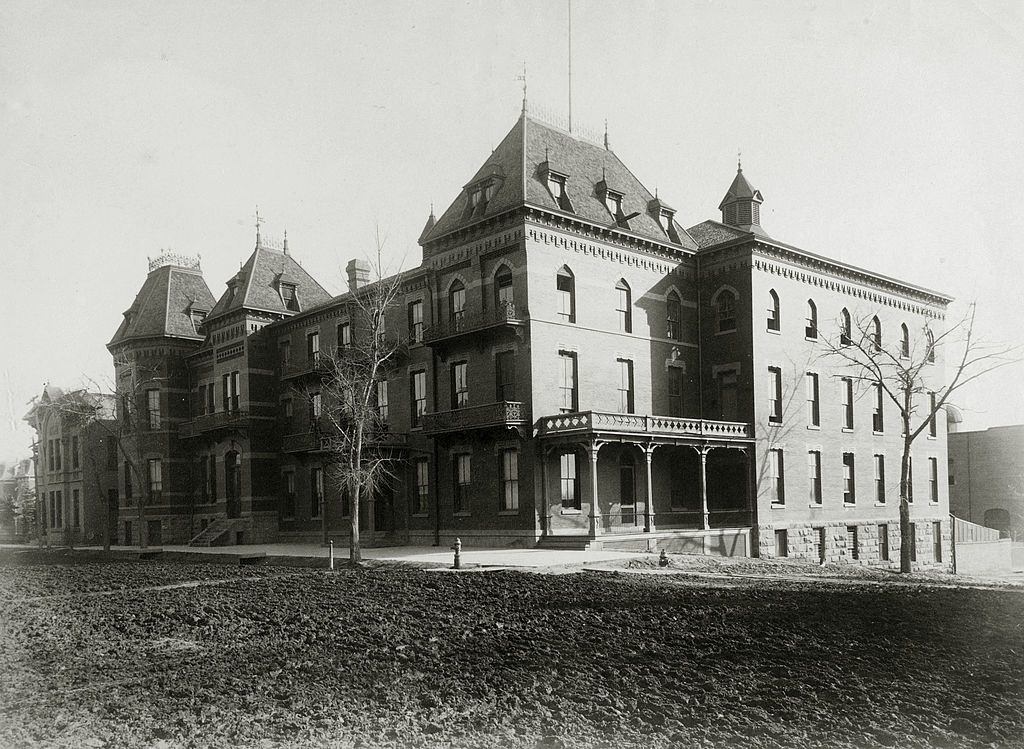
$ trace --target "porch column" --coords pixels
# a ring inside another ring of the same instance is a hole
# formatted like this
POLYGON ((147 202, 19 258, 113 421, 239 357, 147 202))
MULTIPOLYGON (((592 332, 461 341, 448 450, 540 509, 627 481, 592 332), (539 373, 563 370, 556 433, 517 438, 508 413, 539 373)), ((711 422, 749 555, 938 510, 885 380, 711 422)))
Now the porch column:
POLYGON ((655 445, 648 444, 643 446, 646 466, 646 489, 647 491, 645 505, 644 530, 649 533, 655 531, 655 517, 652 474, 652 462, 655 445))
POLYGON ((599 504, 598 479, 598 458, 600 447, 604 444, 596 441, 590 443, 587 449, 590 457, 591 465, 591 503, 590 526, 590 538, 596 538, 598 534, 598 529, 600 521, 599 514, 600 509, 599 504))
POLYGON ((706 467, 708 448, 703 447, 699 450, 700 460, 700 490, 702 514, 702 530, 709 530, 709 512, 707 492, 706 467))
POLYGON ((540 446, 539 451, 540 455, 541 471, 540 511, 540 519, 542 537, 551 535, 551 531, 550 524, 548 519, 550 511, 547 482, 547 463, 549 451, 545 447, 540 446))

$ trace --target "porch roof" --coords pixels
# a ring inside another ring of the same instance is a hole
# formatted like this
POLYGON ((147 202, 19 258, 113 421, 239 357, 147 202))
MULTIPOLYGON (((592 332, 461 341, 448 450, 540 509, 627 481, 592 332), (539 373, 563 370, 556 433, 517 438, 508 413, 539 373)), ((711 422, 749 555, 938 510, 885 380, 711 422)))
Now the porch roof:
POLYGON ((582 411, 542 417, 536 422, 536 435, 540 438, 602 438, 612 440, 626 440, 662 444, 696 444, 709 442, 749 444, 753 442, 753 426, 743 422, 720 421, 653 415, 627 414, 596 411, 582 411))

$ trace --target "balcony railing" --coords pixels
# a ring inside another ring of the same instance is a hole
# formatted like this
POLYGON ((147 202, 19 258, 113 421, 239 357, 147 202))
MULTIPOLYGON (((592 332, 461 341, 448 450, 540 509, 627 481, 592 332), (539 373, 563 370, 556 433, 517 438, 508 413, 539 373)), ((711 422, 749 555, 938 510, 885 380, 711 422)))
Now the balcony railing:
POLYGON ((507 302, 485 311, 474 313, 463 311, 451 318, 425 327, 423 333, 423 341, 428 345, 493 328, 506 326, 515 327, 524 325, 529 318, 529 312, 525 305, 517 305, 511 302, 507 302))
POLYGON ((543 417, 537 422, 538 436, 550 436, 595 433, 611 433, 658 436, 727 439, 749 439, 753 437, 752 425, 741 422, 713 421, 675 417, 628 414, 593 411, 585 411, 543 417))
MULTIPOLYGON (((318 453, 327 452, 330 448, 329 432, 318 430, 288 434, 281 437, 281 451, 287 453, 318 453)), ((384 431, 367 436, 364 443, 367 448, 377 447, 392 448, 404 447, 409 440, 407 434, 384 431)))
POLYGON ((423 414, 423 429, 425 433, 438 433, 497 427, 516 427, 528 425, 528 420, 526 410, 521 402, 499 401, 499 402, 441 412, 423 414))
POLYGON ((179 436, 183 438, 190 438, 225 429, 240 429, 248 427, 251 421, 249 410, 234 410, 230 411, 223 411, 199 416, 179 426, 179 436))

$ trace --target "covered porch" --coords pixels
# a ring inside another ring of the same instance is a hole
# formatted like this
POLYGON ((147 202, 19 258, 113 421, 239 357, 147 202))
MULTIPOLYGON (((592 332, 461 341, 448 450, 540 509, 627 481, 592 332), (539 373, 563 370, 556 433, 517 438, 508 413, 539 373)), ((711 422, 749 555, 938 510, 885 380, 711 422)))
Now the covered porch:
POLYGON ((622 544, 626 547, 652 546, 644 540, 658 538, 661 548, 680 545, 666 543, 668 538, 693 539, 689 546, 707 548, 708 539, 725 538, 724 529, 748 529, 753 523, 753 430, 745 423, 622 414, 588 411, 541 418, 537 430, 542 460, 540 504, 542 533, 545 538, 584 536, 605 546, 630 539, 645 543, 622 544))

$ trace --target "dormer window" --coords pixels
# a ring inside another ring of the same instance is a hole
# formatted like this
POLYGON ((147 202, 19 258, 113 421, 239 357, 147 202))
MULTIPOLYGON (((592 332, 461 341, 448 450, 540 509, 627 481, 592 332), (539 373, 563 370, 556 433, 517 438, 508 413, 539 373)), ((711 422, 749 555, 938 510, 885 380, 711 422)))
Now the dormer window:
POLYGON ((672 211, 662 210, 659 216, 659 222, 661 226, 666 233, 670 232, 672 228, 673 216, 672 211))
POLYGON ((209 311, 206 309, 194 306, 190 304, 187 310, 193 329, 196 334, 202 334, 201 327, 209 311))
POLYGON ((575 212, 567 191, 568 175, 554 167, 550 161, 545 161, 539 165, 539 178, 545 185, 559 209, 569 212, 575 212))
POLYGON ((285 308, 290 311, 300 311, 300 308, 296 290, 296 285, 291 283, 281 282, 279 288, 280 295, 285 308))
POLYGON ((618 221, 622 219, 622 194, 607 189, 604 200, 606 207, 614 218, 618 221))

